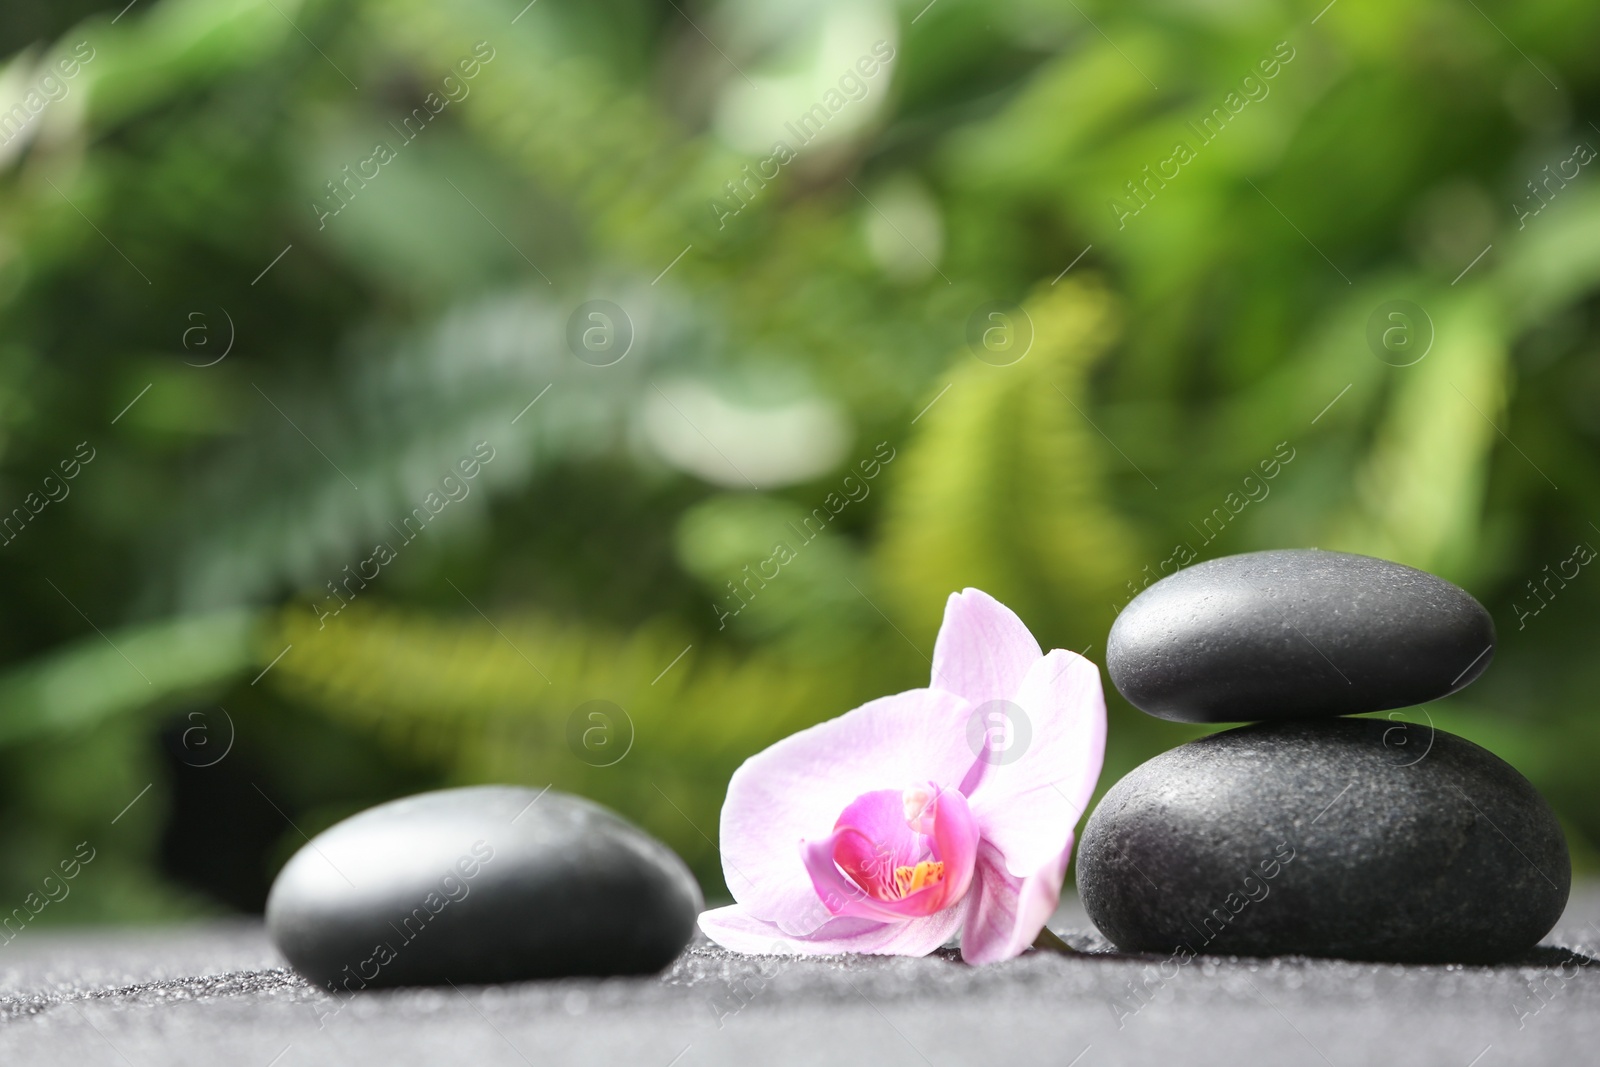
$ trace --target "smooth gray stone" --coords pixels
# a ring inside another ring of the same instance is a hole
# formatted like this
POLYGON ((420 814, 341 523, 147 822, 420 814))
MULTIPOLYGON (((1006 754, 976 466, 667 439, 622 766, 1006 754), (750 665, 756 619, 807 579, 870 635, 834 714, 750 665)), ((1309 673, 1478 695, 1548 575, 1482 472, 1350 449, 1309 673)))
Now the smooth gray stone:
POLYGON ((1413 705, 1440 698, 1471 683, 1492 660, 1495 633, 1490 615, 1471 595, 1440 578, 1388 560, 1312 549, 1267 551, 1230 556, 1197 564, 1158 581, 1139 594, 1117 617, 1108 636, 1107 669, 1116 687, 1132 704, 1153 716, 1183 722, 1238 722, 1363 713, 1413 705))
POLYGON ((481 786, 428 793, 389 802, 344 820, 315 837, 291 858, 272 886, 266 909, 267 932, 296 970, 313 982, 341 992, 375 986, 484 983, 548 977, 644 974, 661 971, 689 944, 702 903, 698 885, 677 854, 598 804, 566 794, 508 786, 481 786))
POLYGON ((1126 951, 1264 956, 1289 954, 1400 962, 1499 962, 1529 951, 1560 917, 1570 890, 1570 863, 1562 828, 1545 800, 1514 768, 1473 743, 1423 724, 1386 719, 1332 719, 1260 724, 1234 729, 1178 746, 1137 767, 1109 791, 1085 827, 1076 873, 1087 914, 1112 943, 1126 951))

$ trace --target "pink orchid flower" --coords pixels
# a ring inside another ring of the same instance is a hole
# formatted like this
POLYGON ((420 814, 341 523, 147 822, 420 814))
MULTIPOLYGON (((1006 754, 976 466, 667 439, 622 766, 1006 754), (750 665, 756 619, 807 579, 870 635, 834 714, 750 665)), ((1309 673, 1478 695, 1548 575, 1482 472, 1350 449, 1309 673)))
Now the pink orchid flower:
POLYGON ((1045 654, 1019 617, 990 596, 971 588, 950 596, 934 650, 931 686, 881 698, 783 740, 746 761, 731 779, 721 818, 722 869, 738 903, 701 914, 700 927, 715 943, 740 952, 805 954, 860 953, 926 955, 960 933, 963 959, 982 964, 1013 958, 1030 947, 1057 905, 1074 837, 1101 770, 1106 730, 1105 705, 1098 668, 1080 655, 1058 649, 1045 654))

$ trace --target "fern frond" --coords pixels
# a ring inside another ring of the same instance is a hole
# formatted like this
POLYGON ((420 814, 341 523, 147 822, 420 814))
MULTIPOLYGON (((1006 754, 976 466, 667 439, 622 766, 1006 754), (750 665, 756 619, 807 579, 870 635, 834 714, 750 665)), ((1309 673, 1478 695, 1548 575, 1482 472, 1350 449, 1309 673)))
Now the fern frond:
POLYGON ((1427 301, 1438 335, 1425 359, 1396 373, 1375 439, 1355 477, 1355 496, 1350 509, 1335 526, 1329 546, 1393 559, 1470 584, 1482 562, 1478 549, 1491 452, 1501 443, 1496 423, 1506 409, 1507 344, 1504 323, 1490 300, 1471 292, 1427 301))
POLYGON ((618 809, 681 851, 709 883, 715 884, 717 818, 728 777, 745 758, 783 736, 837 714, 882 691, 882 664, 900 657, 856 652, 827 665, 760 651, 740 659, 726 650, 692 647, 688 635, 665 622, 627 633, 610 632, 537 616, 448 619, 354 604, 322 625, 304 605, 284 610, 272 642, 295 646, 270 675, 280 689, 333 717, 372 732, 406 754, 442 765, 462 782, 509 781, 552 786, 595 798, 618 809))
POLYGON ((958 357, 947 390, 921 418, 920 432, 890 472, 892 496, 876 563, 902 619, 937 618, 948 591, 977 585, 1015 608, 1049 643, 1074 648, 1102 639, 1118 584, 1137 575, 1140 562, 1133 534, 1106 502, 1104 469, 1114 449, 1092 425, 1087 375, 1116 335, 1112 299, 1099 287, 1079 282, 1044 288, 1023 305, 1035 331, 1032 349, 1016 364, 992 367, 964 351, 958 357))

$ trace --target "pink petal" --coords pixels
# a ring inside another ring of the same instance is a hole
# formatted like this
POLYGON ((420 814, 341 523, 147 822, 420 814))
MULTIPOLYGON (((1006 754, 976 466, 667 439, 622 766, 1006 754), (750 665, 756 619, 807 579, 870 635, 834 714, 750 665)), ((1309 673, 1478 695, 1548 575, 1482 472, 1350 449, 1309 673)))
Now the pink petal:
POLYGON ((779 925, 787 937, 812 933, 831 918, 812 886, 798 847, 801 840, 818 841, 828 836, 842 811, 864 793, 931 782, 953 789, 974 760, 965 735, 971 706, 954 694, 926 688, 885 697, 784 739, 746 761, 731 778, 721 817, 720 842, 726 884, 750 915, 779 925))
POLYGON ((949 941, 959 928, 965 909, 960 907, 949 908, 930 916, 896 923, 880 923, 857 918, 839 918, 830 920, 810 935, 798 936, 786 933, 775 924, 753 917, 743 906, 736 904, 702 913, 699 917, 700 929, 712 940, 725 948, 738 952, 798 955, 827 955, 848 952, 924 956, 949 941))
POLYGON ((1028 719, 1028 745, 1014 761, 988 762, 968 795, 983 840, 998 851, 1008 872, 1021 878, 1041 869, 1070 845, 1074 826, 1080 821, 1096 785, 1103 759, 1106 733, 1105 701, 1098 668, 1082 656, 1056 649, 1035 663, 1010 699, 1028 719))
POLYGON ((945 879, 940 885, 941 891, 940 907, 953 907, 961 902, 968 891, 974 876, 976 857, 980 842, 980 831, 964 796, 958 790, 946 789, 940 792, 936 802, 933 850, 935 856, 945 864, 945 879))
POLYGON ((1041 869, 1023 878, 1009 874, 998 853, 985 843, 980 848, 976 866, 976 884, 968 898, 961 942, 962 959, 971 964, 986 964, 1014 958, 1030 947, 1057 906, 1070 852, 1070 839, 1068 847, 1041 869))
MULTIPOLYGON (((837 868, 849 882, 868 895, 881 900, 891 897, 895 868, 916 863, 910 854, 914 848, 905 844, 889 845, 874 840, 861 830, 848 826, 841 826, 828 838, 816 844, 802 842, 802 858, 811 872, 814 885, 819 881, 808 854, 815 849, 818 863, 837 868)), ((914 834, 907 834, 914 841, 918 840, 914 834)), ((854 897, 860 893, 852 892, 848 896, 854 897)), ((819 885, 819 895, 825 895, 819 885)), ((830 908, 837 915, 838 909, 830 908)))
POLYGON ((909 826, 904 816, 903 789, 881 789, 862 794, 837 816, 834 829, 852 828, 857 833, 839 842, 844 854, 836 853, 835 857, 848 874, 864 887, 890 884, 895 866, 915 863, 926 849, 925 839, 909 826))
POLYGON ((1028 670, 1043 654, 1031 632, 1012 611, 983 591, 970 588, 949 597, 934 649, 931 686, 959 694, 975 706, 992 700, 1010 698, 1020 685, 1028 670))

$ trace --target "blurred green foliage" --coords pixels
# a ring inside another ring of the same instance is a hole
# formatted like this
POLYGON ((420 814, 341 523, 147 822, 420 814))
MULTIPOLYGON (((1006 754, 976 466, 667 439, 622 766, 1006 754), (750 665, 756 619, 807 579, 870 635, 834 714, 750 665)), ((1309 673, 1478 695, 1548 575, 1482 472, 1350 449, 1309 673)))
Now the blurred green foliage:
MULTIPOLYGON (((1598 146, 1600 8, 1570 0, 1521 4, 1054 3, 1043 0, 696 4, 384 0, 147 0, 119 14, 20 4, 0 29, 11 50, 1 80, 0 165, 0 513, 16 519, 0 537, 0 911, 14 906, 84 838, 99 857, 45 922, 179 916, 250 900, 305 835, 388 795, 484 779, 555 784, 608 802, 682 851, 717 897, 716 819, 727 775, 759 747, 878 694, 923 683, 944 596, 976 584, 1016 607, 1046 645, 1100 653, 1117 608, 1168 560, 1310 544, 1394 558, 1457 580, 1490 606, 1501 632, 1495 666, 1467 693, 1411 714, 1480 741, 1527 773, 1557 805, 1586 869, 1599 839, 1596 576, 1547 581, 1578 543, 1600 544, 1600 186, 1574 146, 1598 146), (1399 299, 1423 309, 1399 324, 1397 350, 1368 345, 1375 311, 1399 299), (630 339, 615 363, 573 344, 596 322, 630 339), (1288 454, 1265 494, 1241 504, 1245 476, 1288 454), (601 321, 573 314, 594 299, 623 310, 601 321), (82 441, 95 458, 61 480, 82 441)), ((1114 696, 1105 785, 1195 731, 1140 716, 1114 696)))

